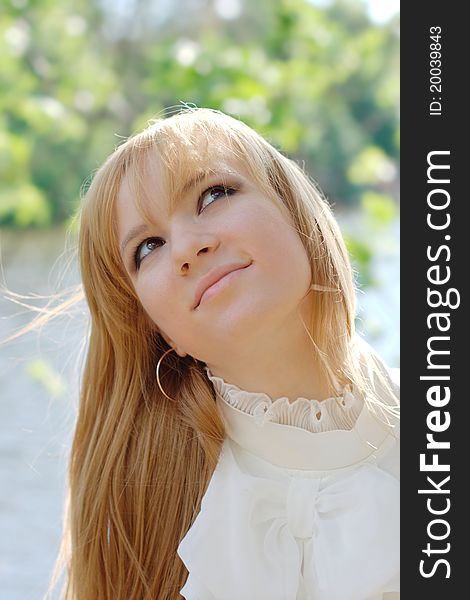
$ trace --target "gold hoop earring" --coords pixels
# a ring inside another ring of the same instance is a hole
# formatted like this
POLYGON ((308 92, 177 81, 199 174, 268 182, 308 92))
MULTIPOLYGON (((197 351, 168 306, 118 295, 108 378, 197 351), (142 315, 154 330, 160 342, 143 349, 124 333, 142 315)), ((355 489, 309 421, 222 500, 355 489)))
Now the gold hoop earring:
POLYGON ((156 366, 156 374, 157 384, 160 390, 164 396, 168 399, 173 402, 175 402, 174 398, 169 397, 163 389, 160 380, 159 372, 161 363, 166 355, 175 350, 171 347, 170 349, 164 352, 160 358, 156 366))

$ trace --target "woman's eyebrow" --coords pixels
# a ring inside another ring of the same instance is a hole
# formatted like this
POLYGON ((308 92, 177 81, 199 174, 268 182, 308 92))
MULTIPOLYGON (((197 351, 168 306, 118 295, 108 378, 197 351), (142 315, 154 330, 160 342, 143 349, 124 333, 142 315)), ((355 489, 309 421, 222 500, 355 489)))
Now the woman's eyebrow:
POLYGON ((220 178, 223 179, 233 176, 236 174, 232 169, 225 167, 218 168, 202 169, 189 178, 185 183, 181 185, 174 195, 172 205, 175 206, 177 202, 186 196, 194 188, 200 185, 207 180, 220 178))
POLYGON ((183 198, 187 194, 196 186, 211 176, 211 171, 202 170, 198 172, 191 177, 180 187, 175 195, 175 200, 183 198))
POLYGON ((148 231, 147 225, 141 224, 130 229, 123 241, 121 245, 121 254, 123 254, 125 249, 129 242, 133 240, 135 237, 139 236, 148 231))

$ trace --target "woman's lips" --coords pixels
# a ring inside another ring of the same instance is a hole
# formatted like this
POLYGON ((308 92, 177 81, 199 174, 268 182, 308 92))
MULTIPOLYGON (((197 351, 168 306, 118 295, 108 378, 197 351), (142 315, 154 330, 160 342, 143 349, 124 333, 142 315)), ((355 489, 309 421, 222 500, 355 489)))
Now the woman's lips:
POLYGON ((197 308, 200 304, 219 292, 223 288, 235 277, 243 270, 247 268, 251 263, 239 266, 235 265, 222 267, 211 271, 205 276, 198 287, 198 290, 196 296, 195 308, 197 308))

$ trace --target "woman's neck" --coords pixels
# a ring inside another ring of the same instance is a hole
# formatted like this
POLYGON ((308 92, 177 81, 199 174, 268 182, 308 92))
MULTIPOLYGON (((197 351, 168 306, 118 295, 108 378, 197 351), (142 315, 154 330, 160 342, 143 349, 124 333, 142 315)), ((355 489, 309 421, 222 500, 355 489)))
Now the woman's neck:
POLYGON ((238 349, 235 341, 230 347, 230 356, 225 363, 206 363, 212 374, 249 392, 264 392, 274 400, 280 397, 287 397, 291 403, 299 397, 321 401, 331 396, 332 392, 315 355, 314 346, 299 321, 300 328, 291 323, 270 333, 245 342, 238 349))

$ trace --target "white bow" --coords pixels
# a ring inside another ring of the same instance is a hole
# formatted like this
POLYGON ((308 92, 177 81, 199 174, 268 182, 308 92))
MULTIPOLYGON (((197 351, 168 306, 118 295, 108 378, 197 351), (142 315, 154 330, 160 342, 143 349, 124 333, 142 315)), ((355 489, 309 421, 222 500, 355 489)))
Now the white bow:
POLYGON ((337 475, 318 478, 287 475, 276 478, 254 476, 243 470, 233 453, 230 442, 226 440, 223 445, 221 456, 203 501, 199 515, 177 550, 190 573, 181 594, 188 600, 364 600, 395 589, 392 584, 399 570, 399 484, 391 475, 372 464, 364 464, 337 475))

